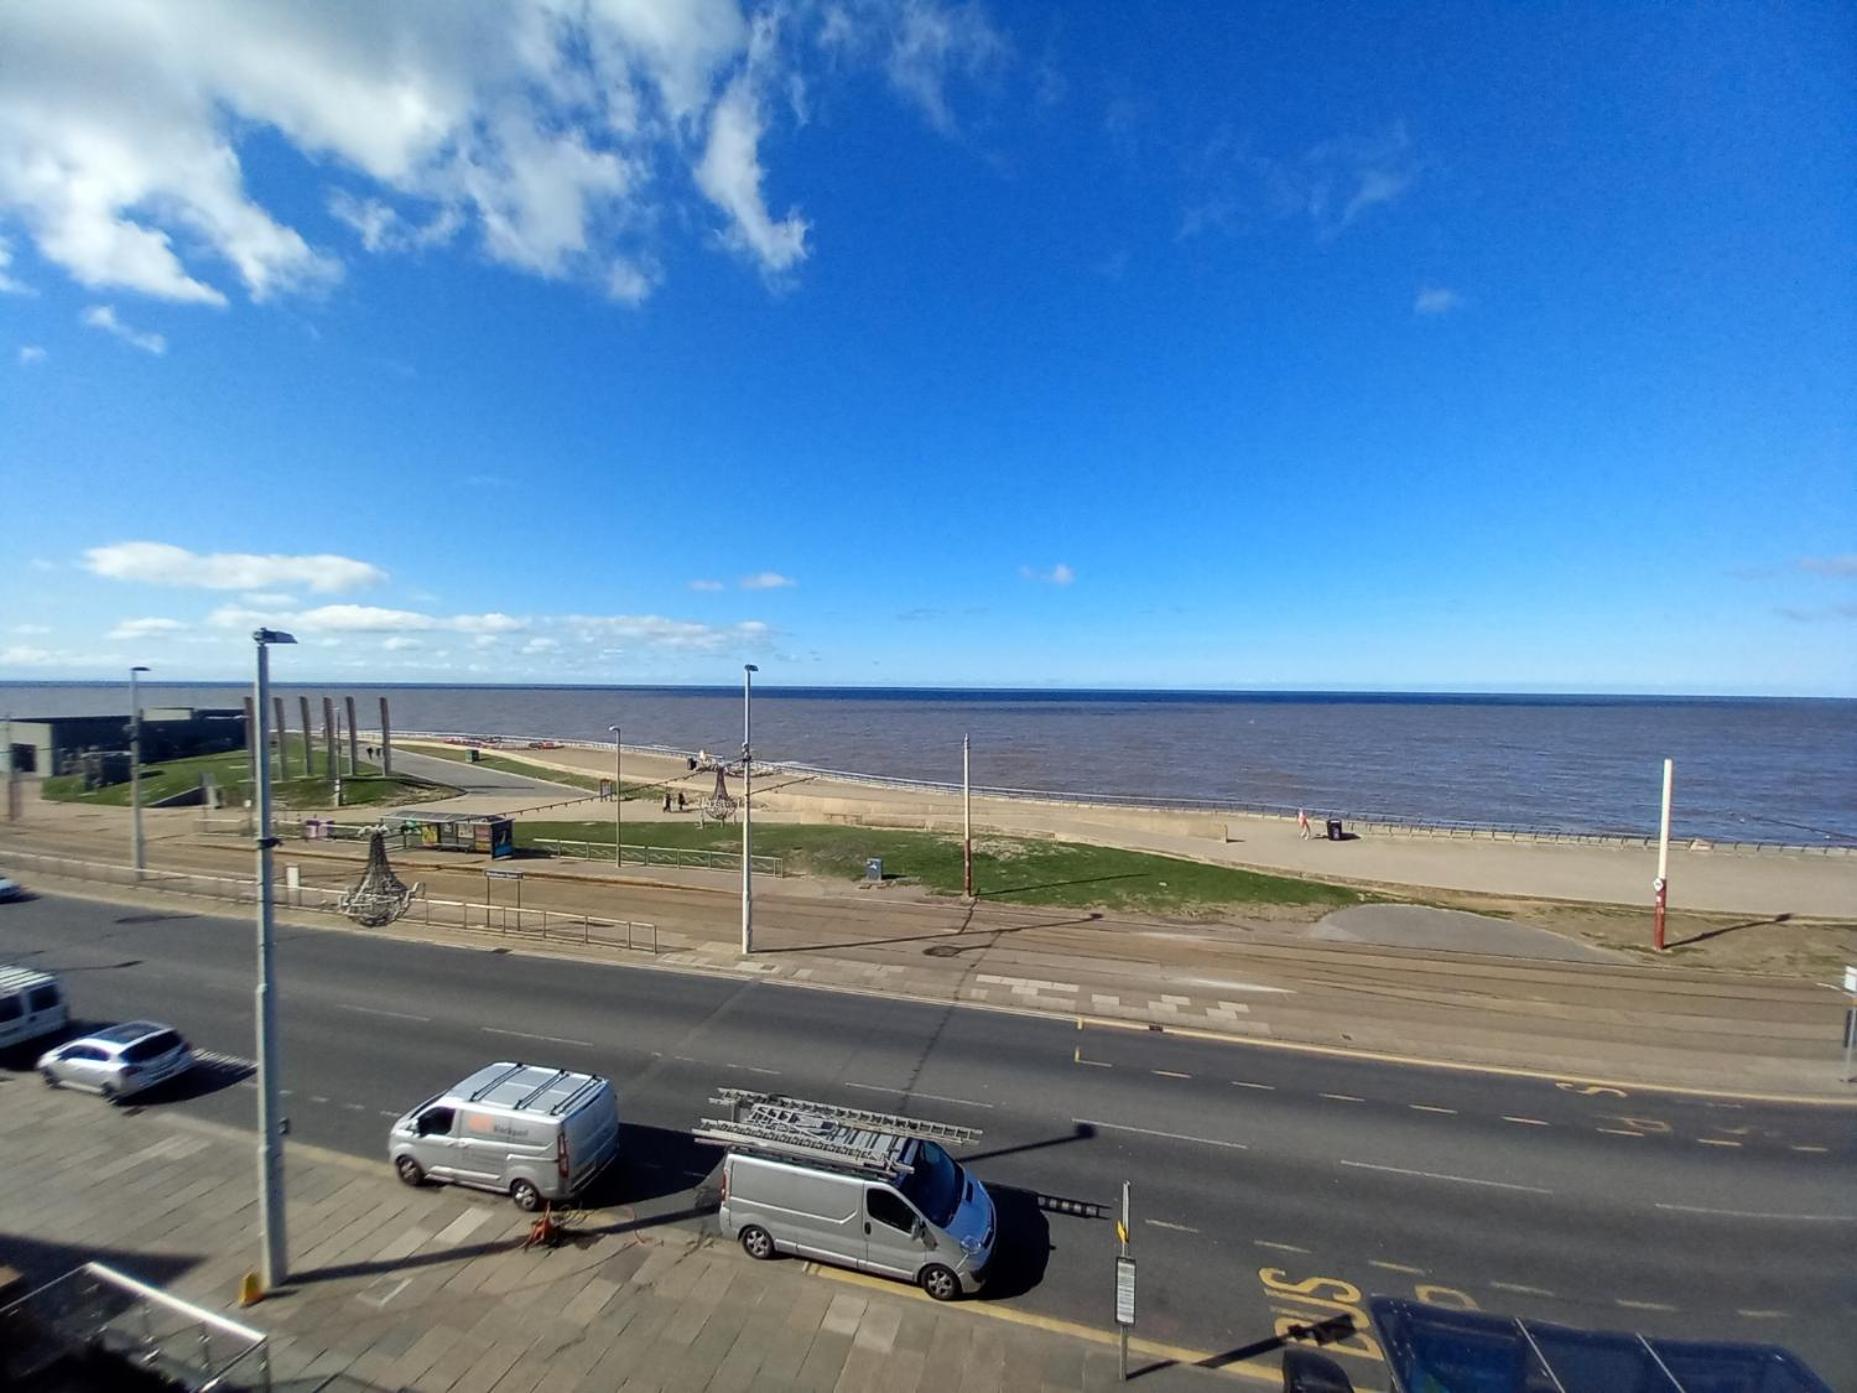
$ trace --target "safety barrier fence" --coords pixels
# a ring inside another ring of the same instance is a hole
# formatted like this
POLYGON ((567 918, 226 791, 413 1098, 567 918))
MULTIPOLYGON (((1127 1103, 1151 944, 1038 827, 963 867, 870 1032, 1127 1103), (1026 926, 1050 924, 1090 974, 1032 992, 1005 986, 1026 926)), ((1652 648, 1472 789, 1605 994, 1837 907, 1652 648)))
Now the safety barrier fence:
POLYGON ((202 1393, 228 1393, 232 1390, 269 1390, 272 1386, 269 1341, 263 1332, 230 1320, 97 1262, 88 1262, 0 1309, 0 1384, 9 1387, 106 1387, 121 1376, 125 1386, 143 1387, 143 1381, 130 1381, 135 1369, 161 1375, 172 1385, 202 1393), (84 1370, 67 1384, 59 1374, 60 1367, 84 1370))
MULTIPOLYGON (((396 922, 496 934, 506 939, 624 949, 656 954, 661 951, 656 923, 608 919, 560 909, 434 898, 421 892, 411 902, 406 914, 396 922)), ((139 872, 130 866, 9 850, 8 866, 57 877, 237 904, 255 905, 259 895, 255 879, 149 868, 139 872)), ((273 903, 279 907, 345 915, 342 907, 346 892, 334 887, 273 885, 273 903)))

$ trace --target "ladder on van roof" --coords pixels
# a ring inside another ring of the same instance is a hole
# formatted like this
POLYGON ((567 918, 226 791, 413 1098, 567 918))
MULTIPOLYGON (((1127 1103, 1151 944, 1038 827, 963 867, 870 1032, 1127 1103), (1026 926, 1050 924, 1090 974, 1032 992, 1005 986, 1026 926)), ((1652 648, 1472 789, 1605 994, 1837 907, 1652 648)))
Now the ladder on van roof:
POLYGON ((710 1101, 731 1110, 728 1119, 704 1119, 692 1134, 698 1141, 752 1152, 822 1163, 833 1166, 889 1175, 910 1173, 914 1168, 900 1159, 908 1140, 931 1140, 950 1146, 972 1145, 982 1135, 979 1129, 745 1089, 721 1088, 710 1101))

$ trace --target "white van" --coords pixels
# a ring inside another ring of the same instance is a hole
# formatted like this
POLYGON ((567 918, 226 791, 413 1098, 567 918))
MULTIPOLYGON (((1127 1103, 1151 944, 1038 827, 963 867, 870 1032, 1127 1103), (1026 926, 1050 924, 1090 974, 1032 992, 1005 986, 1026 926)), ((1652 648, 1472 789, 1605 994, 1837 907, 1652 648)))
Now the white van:
POLYGON ((722 1170, 721 1228, 757 1260, 788 1252, 914 1283, 940 1301, 981 1290, 997 1237, 997 1214, 991 1195, 943 1147, 977 1141, 978 1130, 746 1090, 724 1089, 715 1101, 728 1104, 733 1115, 727 1120, 704 1120, 696 1139, 729 1148, 722 1170))
POLYGON ((615 1091, 606 1079, 590 1074, 506 1061, 488 1065, 397 1119, 390 1132, 390 1157, 401 1179, 410 1186, 430 1181, 462 1184, 509 1195, 520 1209, 533 1212, 546 1201, 563 1201, 584 1190, 618 1155, 618 1117, 615 1091))
POLYGON ((0 1051, 64 1030, 68 1022, 68 1007, 61 985, 56 977, 44 972, 20 967, 0 966, 0 1051))

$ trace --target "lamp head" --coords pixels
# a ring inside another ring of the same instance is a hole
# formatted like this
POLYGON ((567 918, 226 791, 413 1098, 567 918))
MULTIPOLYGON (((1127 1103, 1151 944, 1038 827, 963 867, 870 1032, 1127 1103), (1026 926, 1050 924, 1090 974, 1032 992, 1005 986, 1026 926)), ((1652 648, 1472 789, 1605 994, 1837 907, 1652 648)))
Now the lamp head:
POLYGON ((254 642, 261 645, 282 645, 293 644, 297 642, 292 634, 281 631, 261 628, 254 631, 252 635, 254 642))
POLYGON ((137 665, 130 668, 131 674, 144 673, 151 671, 150 667, 143 665, 137 665))
POLYGON ((744 671, 748 673, 754 673, 759 671, 758 666, 749 662, 748 664, 744 664, 744 671))

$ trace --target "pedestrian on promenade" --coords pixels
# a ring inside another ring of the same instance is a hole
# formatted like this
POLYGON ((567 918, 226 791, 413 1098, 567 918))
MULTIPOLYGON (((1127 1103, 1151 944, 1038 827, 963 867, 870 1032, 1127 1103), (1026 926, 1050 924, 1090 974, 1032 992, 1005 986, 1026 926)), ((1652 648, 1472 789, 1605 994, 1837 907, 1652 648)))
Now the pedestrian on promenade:
POLYGON ((1302 840, 1310 840, 1311 832, 1310 821, 1306 809, 1299 809, 1298 821, 1299 829, 1299 834, 1302 840))
POLYGON ((686 810, 686 797, 684 791, 679 791, 677 795, 677 810, 681 812, 686 810))

